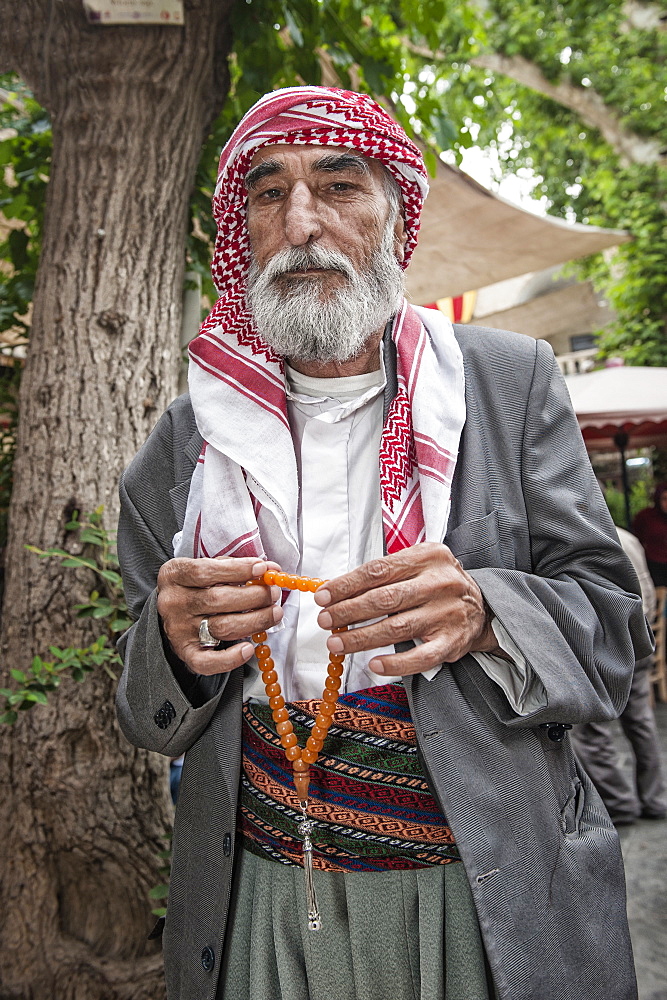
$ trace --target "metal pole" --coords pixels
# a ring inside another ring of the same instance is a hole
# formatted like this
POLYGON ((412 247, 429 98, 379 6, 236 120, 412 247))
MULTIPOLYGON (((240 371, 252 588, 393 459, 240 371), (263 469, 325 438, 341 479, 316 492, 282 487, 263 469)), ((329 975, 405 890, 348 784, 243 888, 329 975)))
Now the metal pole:
POLYGON ((621 473, 624 497, 625 504, 626 526, 630 531, 631 524, 630 501, 630 489, 625 456, 625 452, 629 439, 628 434, 622 431, 614 435, 614 442, 620 451, 621 461, 621 473))

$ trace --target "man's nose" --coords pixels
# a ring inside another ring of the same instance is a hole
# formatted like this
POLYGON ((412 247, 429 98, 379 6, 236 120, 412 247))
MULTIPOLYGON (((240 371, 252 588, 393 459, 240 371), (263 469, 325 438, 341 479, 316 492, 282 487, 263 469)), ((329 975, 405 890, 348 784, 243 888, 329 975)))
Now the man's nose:
POLYGON ((317 199, 306 183, 300 181, 295 184, 290 193, 286 203, 284 221, 286 238, 292 246, 302 246, 320 237, 322 230, 317 199))

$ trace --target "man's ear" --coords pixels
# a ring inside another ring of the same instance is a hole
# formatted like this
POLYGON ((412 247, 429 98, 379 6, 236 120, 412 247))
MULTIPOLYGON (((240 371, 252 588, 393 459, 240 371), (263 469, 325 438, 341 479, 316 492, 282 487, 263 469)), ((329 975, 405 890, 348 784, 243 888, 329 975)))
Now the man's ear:
POLYGON ((399 263, 403 262, 405 255, 405 246, 408 238, 404 220, 402 214, 398 214, 394 227, 394 252, 399 263))

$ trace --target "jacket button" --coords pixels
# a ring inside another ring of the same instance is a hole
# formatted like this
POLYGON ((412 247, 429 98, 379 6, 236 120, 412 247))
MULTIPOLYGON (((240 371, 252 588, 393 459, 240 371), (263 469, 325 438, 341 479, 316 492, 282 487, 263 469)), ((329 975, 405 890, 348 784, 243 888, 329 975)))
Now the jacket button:
POLYGON ((547 725, 547 735, 550 740, 558 743, 563 741, 567 730, 572 728, 571 724, 559 723, 547 725))
POLYGON ((215 961, 215 957, 213 949, 207 946, 202 950, 201 957, 202 966, 206 972, 210 972, 214 967, 215 961))
POLYGON ((167 729, 176 716, 176 712, 173 706, 169 701, 165 701, 155 714, 153 718, 155 723, 161 729, 167 729))

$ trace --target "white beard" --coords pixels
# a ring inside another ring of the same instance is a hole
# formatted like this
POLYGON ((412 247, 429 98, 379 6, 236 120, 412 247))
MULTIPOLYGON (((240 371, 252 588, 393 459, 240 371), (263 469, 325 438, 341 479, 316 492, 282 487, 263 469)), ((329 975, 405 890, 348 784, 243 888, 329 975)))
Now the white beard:
POLYGON ((317 246, 293 248, 278 252, 261 271, 254 260, 250 267, 247 280, 247 303, 259 332, 270 347, 280 356, 303 361, 346 362, 359 354, 372 334, 381 329, 396 311, 403 295, 403 273, 394 254, 394 224, 392 219, 386 227, 381 244, 374 252, 365 271, 358 272, 344 253, 324 249, 317 246), (323 301, 318 277, 296 279, 292 287, 281 289, 274 279, 288 272, 310 267, 334 269, 343 274, 347 280, 345 285, 328 293, 323 301))

